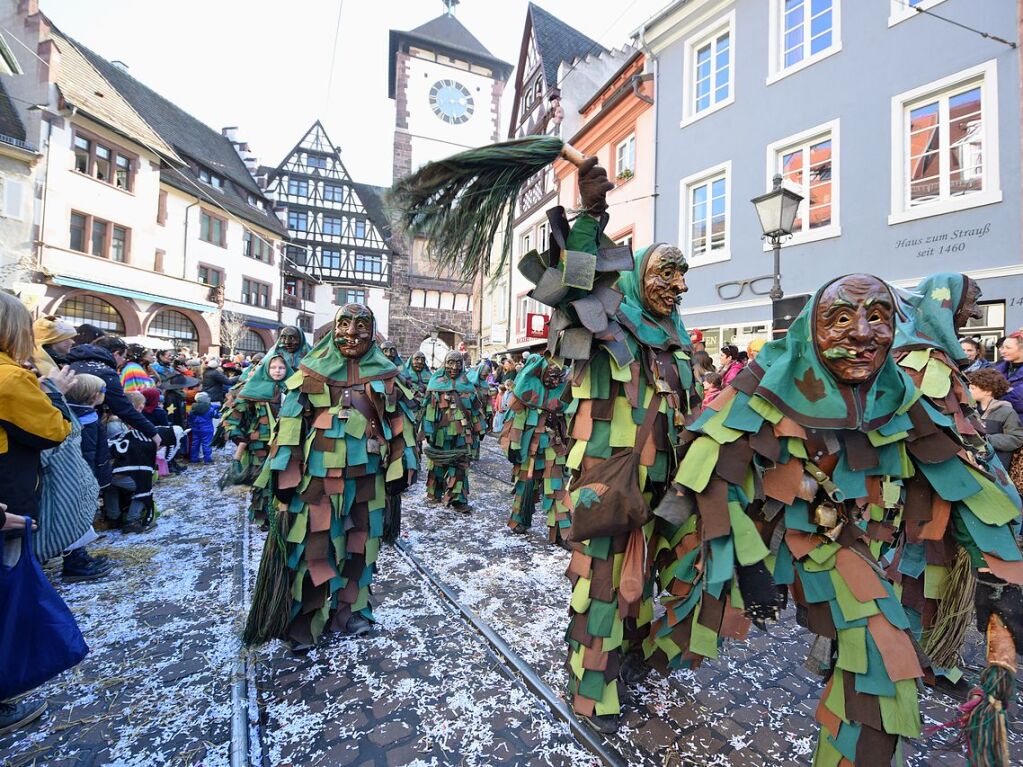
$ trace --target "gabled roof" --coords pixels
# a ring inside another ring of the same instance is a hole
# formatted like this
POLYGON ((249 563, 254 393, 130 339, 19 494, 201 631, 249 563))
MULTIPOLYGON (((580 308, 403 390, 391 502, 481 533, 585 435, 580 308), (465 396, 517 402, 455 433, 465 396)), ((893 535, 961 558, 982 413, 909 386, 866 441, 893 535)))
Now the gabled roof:
POLYGON ((4 136, 24 142, 26 138, 26 130, 1 80, 0 81, 0 133, 4 136))
POLYGON ((460 22, 452 15, 444 14, 410 31, 389 30, 389 97, 394 99, 396 70, 395 61, 396 53, 403 44, 412 44, 449 54, 453 58, 457 58, 484 65, 495 70, 495 79, 506 80, 512 69, 512 65, 496 57, 460 22))
POLYGON ((51 35, 61 55, 56 84, 64 101, 102 124, 174 162, 180 163, 181 159, 147 120, 142 117, 116 85, 110 81, 86 55, 86 49, 74 41, 63 36, 54 29, 51 35))
POLYGON ((607 51, 604 47, 584 34, 565 23, 531 1, 527 10, 532 23, 533 34, 547 87, 556 87, 558 68, 561 63, 584 57, 588 54, 600 54, 607 51))
MULTIPOLYGON (((177 154, 205 167, 231 182, 221 191, 208 187, 198 180, 190 167, 161 170, 161 180, 192 195, 202 196, 200 189, 209 200, 214 200, 238 216, 281 235, 287 232, 272 211, 272 202, 265 198, 231 141, 224 135, 192 116, 121 69, 79 43, 71 40, 85 61, 107 81, 117 93, 158 136, 159 140, 170 145, 177 154), (249 193, 263 200, 265 211, 249 205, 247 199, 249 193)), ((62 58, 62 69, 67 62, 62 58)))
POLYGON ((386 212, 384 202, 384 196, 389 188, 354 182, 353 185, 357 194, 364 206, 370 220, 387 240, 390 240, 392 234, 389 217, 386 212))

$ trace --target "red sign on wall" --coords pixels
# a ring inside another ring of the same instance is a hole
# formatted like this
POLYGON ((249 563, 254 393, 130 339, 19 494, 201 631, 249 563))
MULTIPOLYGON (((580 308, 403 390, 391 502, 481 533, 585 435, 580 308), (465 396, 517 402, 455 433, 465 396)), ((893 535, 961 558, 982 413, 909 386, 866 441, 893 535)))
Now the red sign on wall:
POLYGON ((526 315, 526 338, 543 339, 548 338, 549 330, 549 316, 544 314, 532 313, 526 315))

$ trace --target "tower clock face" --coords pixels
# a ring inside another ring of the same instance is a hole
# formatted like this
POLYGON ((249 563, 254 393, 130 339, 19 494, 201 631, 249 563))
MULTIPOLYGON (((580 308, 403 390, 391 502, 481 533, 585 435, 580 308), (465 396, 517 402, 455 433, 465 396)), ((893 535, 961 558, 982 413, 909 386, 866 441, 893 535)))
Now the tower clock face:
POLYGON ((474 101, 467 87, 453 80, 446 79, 437 82, 432 86, 429 96, 430 104, 435 114, 441 119, 450 124, 461 124, 467 122, 474 113, 474 101))

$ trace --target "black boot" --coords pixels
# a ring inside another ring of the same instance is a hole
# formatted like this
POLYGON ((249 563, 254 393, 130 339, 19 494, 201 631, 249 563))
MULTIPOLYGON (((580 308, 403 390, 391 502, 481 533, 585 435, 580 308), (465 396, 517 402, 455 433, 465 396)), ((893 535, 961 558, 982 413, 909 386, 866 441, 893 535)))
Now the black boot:
POLYGON ((652 669, 646 662, 642 651, 630 651, 623 657, 619 673, 620 678, 626 685, 633 685, 642 682, 648 675, 652 669))
POLYGON ((580 719, 592 729, 601 734, 608 735, 618 734, 620 715, 594 715, 592 716, 580 716, 580 719))
POLYGON ((63 557, 62 580, 67 583, 97 580, 108 574, 110 570, 109 564, 105 567, 95 562, 85 553, 84 549, 77 549, 63 557))
POLYGON ((372 622, 360 614, 352 614, 346 623, 345 632, 346 634, 357 637, 365 635, 372 631, 372 622))

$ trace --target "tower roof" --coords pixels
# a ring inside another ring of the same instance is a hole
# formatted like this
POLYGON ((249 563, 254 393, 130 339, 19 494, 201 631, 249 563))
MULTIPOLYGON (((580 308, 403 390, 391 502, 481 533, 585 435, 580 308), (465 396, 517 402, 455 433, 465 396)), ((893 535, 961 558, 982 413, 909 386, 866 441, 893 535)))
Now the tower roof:
POLYGON ((557 85, 558 66, 563 62, 570 62, 579 57, 584 57, 588 54, 599 54, 607 52, 604 47, 584 34, 554 16, 531 1, 529 5, 529 14, 532 20, 533 32, 538 54, 541 60, 546 86, 552 87, 557 85))
POLYGON ((459 21, 453 15, 443 14, 410 31, 391 30, 389 40, 389 97, 395 98, 396 54, 404 45, 411 44, 448 54, 452 57, 487 66, 495 70, 495 79, 506 80, 512 69, 512 65, 497 58, 459 21))

